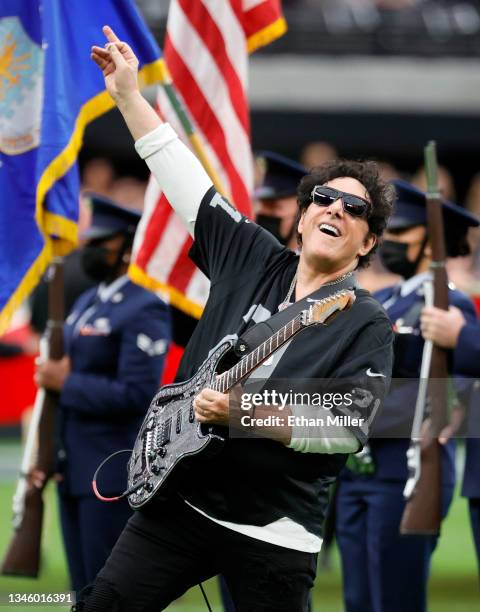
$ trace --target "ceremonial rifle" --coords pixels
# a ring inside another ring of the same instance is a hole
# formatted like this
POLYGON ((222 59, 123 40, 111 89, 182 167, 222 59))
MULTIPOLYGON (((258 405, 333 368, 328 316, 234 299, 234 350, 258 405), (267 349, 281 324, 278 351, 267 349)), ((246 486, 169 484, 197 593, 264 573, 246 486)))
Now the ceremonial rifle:
MULTIPOLYGON (((403 492, 407 501, 400 527, 400 533, 425 535, 438 534, 440 530, 441 516, 441 488, 442 482, 441 447, 438 441, 438 436, 447 423, 447 383, 448 376, 447 351, 430 342, 426 342, 423 353, 419 392, 412 433, 412 441, 407 455, 409 463, 410 477, 403 492), (422 441, 420 432, 426 405, 430 409, 429 431, 422 441)), ((427 225, 429 241, 432 253, 430 267, 433 278, 433 306, 448 310, 448 280, 445 268, 446 255, 441 197, 438 187, 437 174, 436 144, 431 141, 425 148, 425 163, 427 182, 427 225)), ((429 301, 427 293, 426 300, 427 306, 429 301)))
MULTIPOLYGON (((21 472, 13 499, 13 522, 14 532, 1 569, 2 574, 7 575, 37 577, 40 565, 40 548, 44 505, 43 498, 43 490, 49 478, 53 474, 55 451, 55 434, 56 412, 59 394, 39 387, 36 396, 21 465, 21 472), (34 486, 30 481, 29 475, 33 469, 41 471, 47 476, 41 488, 34 486)), ((40 357, 58 360, 63 357, 64 283, 63 274, 63 261, 58 257, 48 269, 48 309, 49 317, 45 334, 40 343, 40 357)))

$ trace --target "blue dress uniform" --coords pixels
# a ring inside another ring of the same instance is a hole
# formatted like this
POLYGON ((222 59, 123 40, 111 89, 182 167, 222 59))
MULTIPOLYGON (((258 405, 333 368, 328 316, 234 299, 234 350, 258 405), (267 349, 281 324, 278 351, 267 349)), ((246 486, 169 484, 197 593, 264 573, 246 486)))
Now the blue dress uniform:
MULTIPOLYGON (((346 612, 423 612, 426 608, 426 593, 431 555, 437 543, 436 536, 399 535, 399 526, 405 506, 403 491, 408 475, 406 454, 410 441, 404 438, 393 438, 392 433, 411 426, 416 396, 416 382, 412 379, 412 387, 405 381, 394 383, 386 400, 370 445, 373 473, 363 475, 347 469, 342 472, 338 488, 336 533, 342 560, 346 612)), ((420 315, 424 302, 423 284, 428 278, 429 272, 415 275, 398 285, 381 290, 374 295, 385 308, 397 331, 393 377, 419 379, 424 341, 420 332, 420 315)), ((425 216, 419 218, 415 211, 424 201, 423 193, 414 191, 412 204, 410 187, 401 188, 397 186, 397 203, 390 227, 401 228, 401 215, 412 218, 407 226, 425 225, 425 216), (400 225, 395 227, 395 220, 400 220, 400 225), (402 206, 401 197, 408 205, 402 206)), ((442 478, 443 495, 442 514, 446 516, 453 494, 455 481, 454 444, 452 440, 442 450, 443 473, 442 478)), ((468 297, 456 290, 449 290, 449 303, 460 308, 468 321, 475 321, 475 310, 468 297)), ((459 370, 460 351, 454 351, 450 366, 454 373, 459 370)))
MULTIPOLYGON (((59 487, 61 525, 73 588, 77 592, 91 582, 104 564, 131 513, 126 499, 108 504, 95 498, 92 489, 92 477, 99 464, 111 454, 121 449, 132 449, 136 435, 153 396, 159 386, 170 333, 168 307, 154 294, 134 284, 125 275, 84 292, 75 303, 64 327, 65 351, 70 358, 71 368, 60 395, 60 435, 59 468, 64 478, 59 487)), ((129 455, 125 453, 116 457, 105 465, 98 476, 98 488, 103 496, 116 496, 126 489, 126 465, 129 455)), ((98 242, 101 232, 97 232, 100 224, 114 232, 123 228, 118 224, 115 210, 95 200, 91 233, 98 242)))
POLYGON ((467 417, 466 438, 466 452, 465 467, 462 491, 462 495, 469 499, 469 507, 470 519, 476 552, 479 572, 480 574, 480 386, 479 382, 480 376, 480 321, 475 323, 468 323, 462 328, 457 342, 458 360, 457 368, 461 375, 474 378, 470 409, 467 417))
POLYGON ((299 181, 309 172, 304 166, 275 152, 267 151, 256 152, 256 161, 264 167, 262 182, 255 190, 254 195, 256 202, 257 200, 255 222, 271 233, 283 244, 293 250, 298 248, 296 236, 298 206, 296 196, 299 181))

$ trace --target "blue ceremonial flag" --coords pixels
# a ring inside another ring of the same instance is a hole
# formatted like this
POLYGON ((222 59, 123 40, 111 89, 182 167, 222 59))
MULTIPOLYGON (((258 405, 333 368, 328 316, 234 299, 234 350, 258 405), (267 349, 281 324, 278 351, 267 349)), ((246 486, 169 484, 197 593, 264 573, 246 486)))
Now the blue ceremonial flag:
POLYGON ((91 45, 104 43, 102 25, 109 24, 119 37, 131 45, 140 61, 140 86, 162 80, 163 70, 160 51, 152 35, 131 0, 1 0, 0 5, 0 333, 6 330, 11 315, 36 284, 54 256, 66 253, 76 245, 79 195, 79 176, 76 162, 86 125, 115 105, 106 90, 101 72, 90 58, 91 45))

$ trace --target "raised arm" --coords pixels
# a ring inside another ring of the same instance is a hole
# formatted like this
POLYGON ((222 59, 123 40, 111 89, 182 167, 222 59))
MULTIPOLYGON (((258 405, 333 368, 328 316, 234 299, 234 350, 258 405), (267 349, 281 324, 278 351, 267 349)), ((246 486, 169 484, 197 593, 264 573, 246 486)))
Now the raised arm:
POLYGON ((162 122, 154 110, 141 94, 138 87, 138 60, 129 45, 120 41, 113 31, 109 26, 104 26, 103 31, 108 41, 104 48, 97 46, 92 46, 91 57, 101 69, 105 80, 106 87, 121 112, 134 139, 137 140, 157 128, 162 122))
POLYGON ((193 235, 195 221, 202 198, 211 186, 212 182, 197 159, 187 147, 183 145, 172 128, 163 122, 140 92, 138 86, 138 60, 129 45, 119 39, 108 25, 102 29, 108 41, 105 47, 92 46, 91 57, 102 71, 107 89, 121 113, 136 143, 136 148, 151 170, 170 203, 185 223, 189 232, 193 235))

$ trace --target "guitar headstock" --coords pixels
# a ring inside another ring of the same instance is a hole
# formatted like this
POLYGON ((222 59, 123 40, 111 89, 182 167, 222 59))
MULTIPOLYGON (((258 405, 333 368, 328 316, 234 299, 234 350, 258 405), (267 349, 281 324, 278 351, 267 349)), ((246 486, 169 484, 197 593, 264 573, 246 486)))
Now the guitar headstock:
POLYGON ((353 304, 355 300, 355 294, 353 290, 342 290, 314 303, 307 309, 302 312, 302 324, 306 326, 314 324, 326 324, 340 312, 344 310, 348 310, 353 304))

